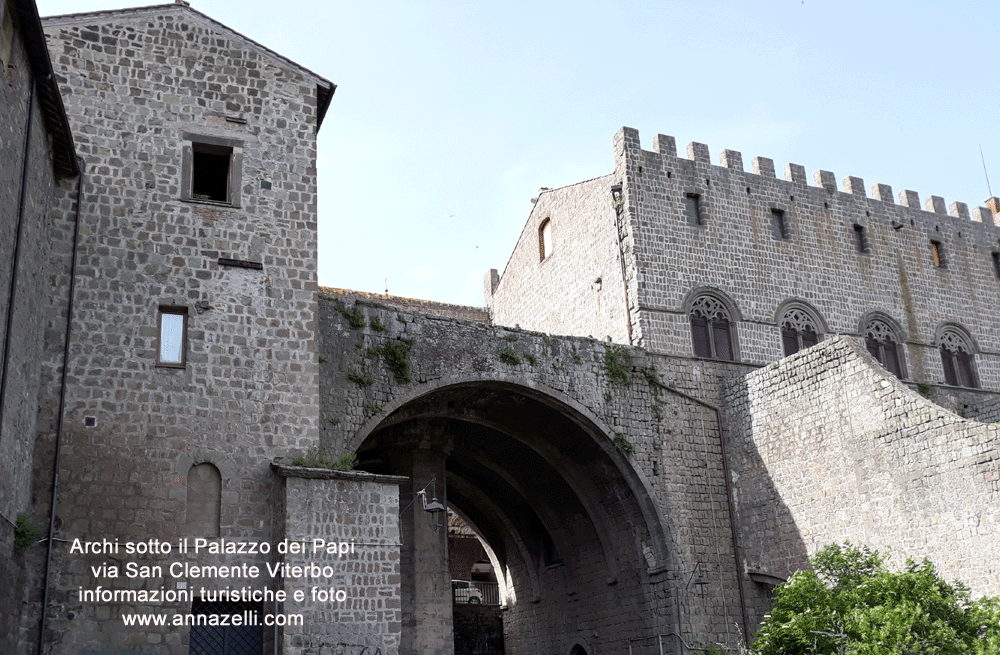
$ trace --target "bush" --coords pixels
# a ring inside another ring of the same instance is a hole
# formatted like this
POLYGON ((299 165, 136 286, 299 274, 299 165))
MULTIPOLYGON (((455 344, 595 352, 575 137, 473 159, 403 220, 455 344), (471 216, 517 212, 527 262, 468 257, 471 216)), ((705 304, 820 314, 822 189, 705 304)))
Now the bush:
POLYGON ((774 606, 754 640, 752 652, 758 655, 787 655, 802 653, 841 655, 949 655, 953 654, 1000 655, 1000 605, 996 599, 989 598, 974 602, 964 585, 945 582, 927 559, 917 564, 910 559, 902 572, 889 572, 880 553, 869 548, 835 544, 826 547, 811 560, 813 570, 798 572, 777 588, 774 606))

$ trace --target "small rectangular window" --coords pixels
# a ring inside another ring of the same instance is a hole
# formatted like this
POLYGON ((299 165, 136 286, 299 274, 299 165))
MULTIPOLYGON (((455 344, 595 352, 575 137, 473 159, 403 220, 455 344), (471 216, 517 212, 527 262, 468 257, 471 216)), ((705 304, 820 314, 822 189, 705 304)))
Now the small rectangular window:
POLYGON ((199 135, 184 134, 182 143, 181 200, 216 203, 240 207, 240 191, 242 187, 242 157, 243 145, 240 141, 224 138, 199 135))
POLYGON ((700 196, 697 194, 686 194, 684 198, 684 209, 687 222, 692 225, 702 225, 702 216, 700 204, 700 196))
POLYGON ((1000 279, 1000 252, 991 252, 994 273, 997 278, 1000 279))
POLYGON ((934 266, 940 268, 945 268, 945 262, 943 248, 941 242, 932 240, 931 243, 932 257, 934 266))
POLYGON ((176 307, 160 307, 158 314, 158 347, 157 366, 182 368, 186 365, 186 334, 187 312, 186 308, 176 307))
POLYGON ((788 239, 788 232, 785 215, 784 211, 777 209, 771 209, 771 220, 772 234, 775 239, 784 240, 788 239))
POLYGON ((869 253, 869 246, 867 240, 865 226, 858 224, 854 224, 853 227, 855 235, 855 243, 858 253, 865 254, 869 253))

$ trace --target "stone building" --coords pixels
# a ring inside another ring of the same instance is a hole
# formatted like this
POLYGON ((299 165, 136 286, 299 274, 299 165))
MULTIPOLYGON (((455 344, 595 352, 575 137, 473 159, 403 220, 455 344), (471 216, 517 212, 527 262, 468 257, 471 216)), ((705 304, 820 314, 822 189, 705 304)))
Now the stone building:
POLYGON ((0 310, 0 504, 0 581, 0 647, 16 645, 22 605, 19 595, 6 592, 24 587, 26 572, 24 549, 14 547, 17 536, 27 541, 33 534, 25 528, 30 511, 33 447, 36 422, 45 303, 52 294, 65 298, 66 288, 49 291, 47 261, 58 236, 46 218, 54 206, 67 196, 64 184, 77 173, 76 154, 58 88, 51 75, 52 68, 37 14, 32 3, 5 2, 0 4, 0 159, 0 243, 0 310))
POLYGON ((957 390, 980 389, 1000 392, 1000 342, 995 309, 1000 303, 1000 230, 993 223, 1000 199, 990 199, 991 209, 954 202, 947 206, 940 196, 928 196, 922 205, 916 191, 900 191, 897 203, 889 186, 873 184, 870 198, 861 178, 847 176, 840 192, 833 172, 816 171, 811 185, 802 166, 787 164, 783 179, 776 176, 773 160, 755 157, 751 172, 745 172, 741 152, 723 150, 718 167, 711 164, 707 145, 689 143, 686 158, 677 156, 674 138, 657 134, 651 152, 640 147, 638 131, 625 127, 614 137, 615 169, 611 175, 553 190, 542 189, 502 277, 491 271, 486 280, 487 304, 496 323, 561 334, 591 335, 669 355, 765 364, 837 334, 865 339, 870 351, 901 379, 932 387, 934 396, 964 397, 970 411, 987 397, 957 390))
POLYGON ((627 127, 616 136, 613 174, 541 194, 503 275, 489 273, 485 311, 316 286, 316 138, 335 85, 182 3, 39 19, 30 0, 5 0, 0 55, 6 67, 0 147, 19 167, 0 188, 3 238, 11 264, 0 281, 5 336, 0 383, 0 498, 3 520, 0 589, 0 644, 10 651, 74 655, 571 653, 687 653, 717 642, 733 649, 768 609, 770 589, 827 542, 849 539, 928 558, 981 593, 1000 594, 1000 518, 997 327, 1000 236, 991 212, 931 197, 922 211, 914 193, 876 186, 871 200, 854 177, 841 193, 828 172, 811 185, 795 164, 778 180, 771 160, 757 157, 749 174, 731 150, 715 168, 699 143, 678 159, 671 138, 658 135, 651 153, 627 127), (499 603, 462 603, 451 581, 488 565, 499 603), (41 528, 39 544, 15 549, 17 515, 41 528), (449 545, 448 509, 480 545, 449 545), (223 628, 196 622, 217 615, 256 618, 223 628), (135 624, 135 615, 183 622, 135 624), (301 620, 263 625, 264 617, 301 620))

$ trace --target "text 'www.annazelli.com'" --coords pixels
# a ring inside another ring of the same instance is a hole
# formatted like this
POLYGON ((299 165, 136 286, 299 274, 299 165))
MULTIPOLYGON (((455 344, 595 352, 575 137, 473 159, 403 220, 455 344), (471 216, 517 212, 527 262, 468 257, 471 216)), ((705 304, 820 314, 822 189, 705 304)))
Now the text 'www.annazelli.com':
POLYGON ((122 614, 122 620, 126 626, 169 626, 173 627, 194 626, 299 626, 304 625, 303 614, 260 614, 256 612, 246 611, 241 613, 230 614, 154 613, 142 613, 122 614))

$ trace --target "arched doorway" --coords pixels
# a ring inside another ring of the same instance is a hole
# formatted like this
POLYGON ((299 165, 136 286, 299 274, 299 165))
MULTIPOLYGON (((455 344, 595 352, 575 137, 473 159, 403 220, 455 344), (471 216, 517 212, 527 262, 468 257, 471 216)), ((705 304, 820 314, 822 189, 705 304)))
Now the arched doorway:
POLYGON ((471 380, 422 389, 395 407, 355 443, 360 470, 409 476, 412 485, 401 489, 403 639, 400 654, 431 652, 444 648, 451 625, 452 595, 443 522, 424 511, 424 502, 436 499, 454 509, 488 545, 502 592, 504 631, 512 650, 564 652, 574 635, 594 633, 610 643, 637 634, 673 629, 672 599, 665 573, 669 568, 667 541, 645 480, 615 447, 608 429, 581 406, 553 391, 514 382, 471 380))

